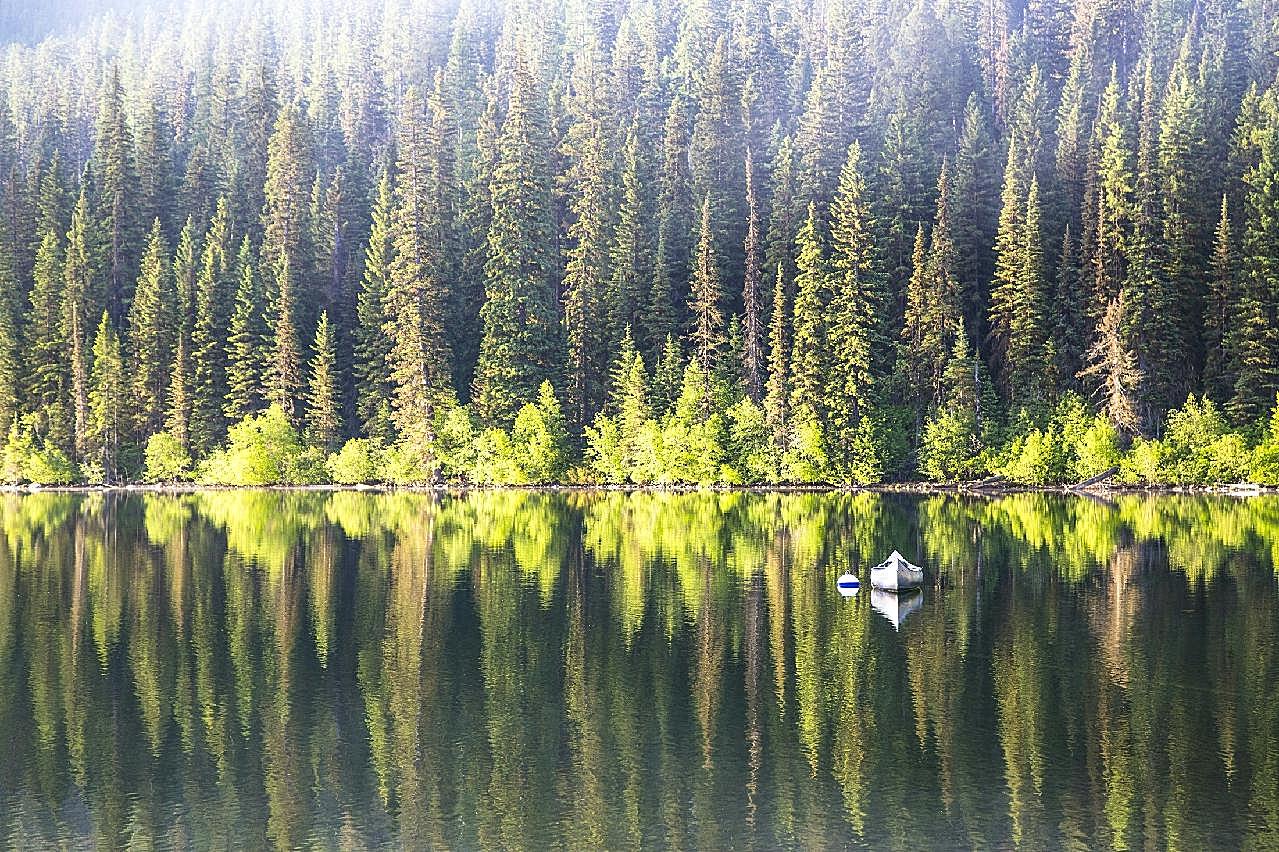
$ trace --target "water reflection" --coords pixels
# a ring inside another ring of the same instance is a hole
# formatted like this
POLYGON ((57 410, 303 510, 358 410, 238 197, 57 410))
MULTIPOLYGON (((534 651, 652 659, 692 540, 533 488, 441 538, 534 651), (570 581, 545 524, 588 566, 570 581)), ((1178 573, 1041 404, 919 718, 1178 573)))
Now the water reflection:
POLYGON ((466 495, 216 492, 188 496, 4 495, 0 507, 0 843, 15 849, 64 845, 242 847, 768 848, 873 846, 1275 848, 1279 839, 1279 627, 1274 567, 1279 538, 1279 499, 1121 498, 1110 504, 1033 494, 989 500, 868 496, 477 493, 466 495), (873 594, 841 599, 834 579, 860 573, 894 547, 928 568, 939 588, 886 605, 873 594))

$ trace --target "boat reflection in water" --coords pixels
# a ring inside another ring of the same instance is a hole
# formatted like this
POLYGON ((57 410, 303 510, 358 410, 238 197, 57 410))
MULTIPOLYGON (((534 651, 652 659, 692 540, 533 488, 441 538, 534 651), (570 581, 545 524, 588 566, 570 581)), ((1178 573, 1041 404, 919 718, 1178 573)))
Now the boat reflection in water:
POLYGON ((907 592, 897 593, 872 589, 870 599, 872 607, 881 615, 893 624, 894 628, 899 631, 904 620, 922 606, 923 600, 922 592, 907 592))

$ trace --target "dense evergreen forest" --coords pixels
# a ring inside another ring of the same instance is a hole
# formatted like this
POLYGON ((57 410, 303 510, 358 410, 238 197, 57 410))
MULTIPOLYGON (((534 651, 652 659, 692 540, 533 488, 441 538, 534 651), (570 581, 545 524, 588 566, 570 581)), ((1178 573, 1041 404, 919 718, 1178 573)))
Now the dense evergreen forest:
POLYGON ((0 422, 11 423, 0 466, 7 482, 189 478, 228 482, 394 480, 854 483, 920 476, 948 480, 997 473, 1022 482, 1070 481, 1118 464, 1130 480, 1202 482, 1279 476, 1279 428, 1268 424, 1279 386, 1279 8, 1260 0, 515 0, 179 4, 93 16, 4 55, 0 122, 0 422))

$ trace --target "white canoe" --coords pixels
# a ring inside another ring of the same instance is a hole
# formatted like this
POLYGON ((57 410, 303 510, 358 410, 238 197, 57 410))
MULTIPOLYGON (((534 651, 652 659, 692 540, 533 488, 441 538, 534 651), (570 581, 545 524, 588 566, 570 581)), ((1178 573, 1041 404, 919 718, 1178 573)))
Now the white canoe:
POLYGON ((893 624, 894 628, 900 632, 902 623, 909 615, 919 609, 923 602, 923 592, 900 594, 872 589, 870 598, 873 609, 893 624))
POLYGON ((888 591, 898 591, 917 588, 922 585, 924 578, 922 569, 909 562, 894 550, 887 560, 871 569, 870 574, 872 588, 888 591))

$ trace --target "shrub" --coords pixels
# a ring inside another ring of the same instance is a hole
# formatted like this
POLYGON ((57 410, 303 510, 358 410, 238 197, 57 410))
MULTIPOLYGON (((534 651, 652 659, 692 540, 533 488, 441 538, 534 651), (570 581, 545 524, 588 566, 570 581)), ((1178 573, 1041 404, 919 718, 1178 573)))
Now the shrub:
POLYGON ((63 452, 53 445, 37 440, 29 421, 20 424, 16 422, 11 425, 7 439, 0 457, 0 479, 7 483, 29 483, 43 485, 68 485, 80 480, 79 471, 63 452))
POLYGON ((542 382, 537 402, 524 405, 517 414, 511 434, 510 461, 518 471, 518 481, 528 483, 545 483, 558 481, 566 468, 568 459, 567 432, 559 403, 549 382, 542 382))
POLYGON ((1203 485, 1239 481, 1247 476, 1251 464, 1255 463, 1255 454, 1250 453, 1242 436, 1231 432, 1217 407, 1207 397, 1196 399, 1192 394, 1182 408, 1169 413, 1163 438, 1159 440, 1138 440, 1122 466, 1123 478, 1130 482, 1143 481, 1150 484, 1174 484, 1203 485))
POLYGON ((763 409, 749 398, 745 398, 728 410, 728 432, 729 462, 724 471, 726 480, 732 480, 736 483, 752 484, 767 481, 773 466, 769 436, 763 409))
POLYGON ((146 482, 156 483, 182 481, 190 478, 192 471, 192 460, 186 449, 175 435, 168 431, 161 431, 151 436, 147 442, 144 455, 145 463, 143 477, 146 482))
POLYGON ((451 407, 440 416, 436 432, 436 458, 440 474, 447 479, 465 479, 469 476, 475 461, 475 445, 477 429, 469 409, 463 406, 451 407))
POLYGON ((791 443, 783 454, 783 469, 788 480, 800 483, 815 483, 825 481, 828 474, 829 460, 825 444, 825 438, 819 419, 809 407, 803 405, 793 413, 791 443))
POLYGON ((956 481, 976 478, 985 473, 985 465, 982 458, 982 447, 974 411, 967 407, 951 406, 940 411, 926 422, 922 438, 920 454, 920 472, 929 479, 936 481, 956 481))
POLYGON ((205 483, 234 485, 317 484, 326 481, 323 453, 317 449, 305 447, 284 411, 278 404, 274 404, 259 416, 249 415, 229 429, 227 446, 211 455, 200 467, 198 480, 205 483))
POLYGON ((386 477, 385 449, 380 442, 373 439, 353 439, 346 442, 338 452, 330 455, 326 463, 326 468, 332 482, 342 484, 356 484, 378 482, 386 477))
POLYGON ((1108 417, 1097 415, 1073 444, 1074 454, 1072 467, 1075 481, 1081 481, 1091 478, 1119 465, 1122 457, 1120 446, 1120 434, 1108 417))
POLYGON ((1279 486, 1279 397, 1261 442, 1254 450, 1250 461, 1249 480, 1254 483, 1267 486, 1279 486))

